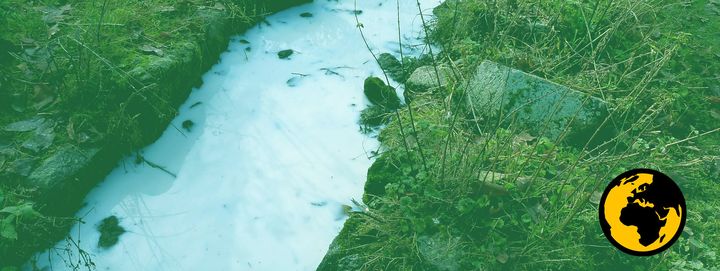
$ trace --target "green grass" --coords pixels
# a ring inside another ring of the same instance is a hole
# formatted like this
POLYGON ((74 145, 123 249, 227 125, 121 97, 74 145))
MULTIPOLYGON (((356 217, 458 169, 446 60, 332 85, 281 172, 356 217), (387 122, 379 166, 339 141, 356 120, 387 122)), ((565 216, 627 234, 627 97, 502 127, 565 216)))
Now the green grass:
MULTIPOLYGON (((41 117, 51 121, 54 138, 52 145, 36 153, 20 147, 23 142, 32 136, 32 132, 19 133, 0 130, 0 253, 0 269, 24 263, 31 254, 56 243, 77 219, 72 217, 79 206, 73 203, 55 203, 49 208, 35 186, 27 182, 27 175, 12 169, 17 161, 27 161, 33 169, 62 146, 71 145, 80 149, 99 148, 107 154, 107 164, 113 165, 121 155, 126 154, 155 140, 177 112, 176 108, 185 98, 192 86, 200 84, 200 77, 226 47, 230 35, 245 29, 267 13, 296 4, 301 1, 214 0, 89 1, 43 0, 39 1, 9 0, 0 2, 0 129, 13 122, 41 117), (9 212, 21 208, 22 212, 9 212)), ((77 261, 67 267, 74 269, 84 268, 93 261, 76 247, 56 248, 58 253, 72 252, 77 261)), ((74 194, 79 204, 84 195, 91 187, 80 187, 74 194)), ((93 184, 101 180, 104 169, 97 168, 96 180, 81 180, 93 184)))
POLYGON ((369 171, 364 200, 368 209, 353 214, 321 267, 328 269, 352 266, 364 270, 505 270, 712 270, 720 267, 716 214, 719 209, 720 143, 717 111, 720 32, 718 2, 702 1, 685 4, 666 1, 537 1, 469 1, 447 1, 435 11, 430 40, 444 49, 436 56, 438 62, 451 64, 458 76, 447 89, 418 96, 379 135, 384 151, 369 171), (464 105, 463 83, 486 58, 569 86, 607 101, 615 112, 607 119, 618 128, 619 134, 597 148, 580 142, 581 148, 570 147, 539 135, 530 135, 516 125, 498 126, 497 122, 477 120, 464 105), (667 173, 679 183, 687 199, 688 213, 686 230, 676 244, 667 251, 652 257, 631 257, 614 248, 604 237, 597 218, 597 206, 600 194, 610 180, 624 171, 636 167, 655 168, 667 173))

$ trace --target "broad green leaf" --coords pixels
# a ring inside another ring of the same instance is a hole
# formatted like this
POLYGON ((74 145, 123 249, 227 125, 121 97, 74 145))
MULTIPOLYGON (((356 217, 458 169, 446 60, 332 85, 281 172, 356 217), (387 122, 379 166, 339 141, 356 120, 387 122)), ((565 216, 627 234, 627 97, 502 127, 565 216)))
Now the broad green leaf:
POLYGON ((33 208, 33 205, 28 203, 29 204, 24 204, 19 207, 18 211, 18 215, 25 218, 30 217, 42 217, 42 215, 33 208))
POLYGON ((19 208, 18 206, 9 206, 2 209, 0 209, 0 213, 6 213, 13 214, 17 214, 17 212, 19 208))
POLYGON ((0 236, 7 239, 16 240, 17 238, 17 233, 15 229, 15 227, 12 223, 12 219, 8 220, 6 217, 0 224, 0 236))

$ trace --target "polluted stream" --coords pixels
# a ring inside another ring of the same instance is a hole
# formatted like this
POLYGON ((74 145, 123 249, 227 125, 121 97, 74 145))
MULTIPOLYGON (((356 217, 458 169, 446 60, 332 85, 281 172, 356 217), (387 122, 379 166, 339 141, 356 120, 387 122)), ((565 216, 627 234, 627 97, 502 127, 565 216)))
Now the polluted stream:
MULTIPOLYGON (((292 8, 273 15, 244 34, 233 37, 227 50, 203 77, 203 86, 193 90, 176 117, 157 141, 119 162, 117 166, 85 199, 86 205, 75 215, 84 221, 75 225, 66 239, 35 258, 37 267, 44 270, 68 270, 77 264, 83 271, 90 260, 97 270, 314 270, 321 261, 333 239, 341 229, 353 200, 361 201, 366 173, 379 146, 376 139, 361 132, 359 121, 360 111, 368 105, 362 89, 364 79, 370 76, 385 77, 365 45, 355 22, 357 15, 368 43, 376 54, 387 52, 399 57, 397 1, 363 0, 356 3, 352 1, 321 1, 292 8), (116 244, 106 248, 100 247, 98 226, 108 217, 115 217, 121 229, 116 244)), ((416 1, 399 1, 400 29, 404 54, 416 56, 425 53, 426 47, 420 38, 424 35, 416 1)), ((438 0, 419 1, 424 14, 429 17, 438 0)))

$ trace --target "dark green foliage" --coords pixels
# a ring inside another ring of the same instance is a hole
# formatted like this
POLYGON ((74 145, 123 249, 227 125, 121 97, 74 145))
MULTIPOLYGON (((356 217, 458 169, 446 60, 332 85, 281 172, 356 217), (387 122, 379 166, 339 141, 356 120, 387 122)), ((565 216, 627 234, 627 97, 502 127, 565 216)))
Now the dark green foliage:
MULTIPOLYGON (((456 1, 448 0, 437 9, 431 37, 444 51, 436 56, 439 64, 449 64, 466 79, 472 76, 478 64, 487 59, 543 77, 608 101, 608 122, 618 129, 616 134, 601 139, 599 147, 569 146, 513 124, 499 129, 498 123, 475 117, 472 113, 454 109, 450 104, 464 104, 461 82, 443 95, 419 95, 413 99, 413 117, 406 107, 380 133, 379 138, 385 150, 368 173, 365 201, 370 209, 352 214, 344 230, 334 243, 319 269, 334 270, 346 262, 362 262, 361 270, 713 270, 720 266, 718 232, 720 225, 715 218, 720 190, 716 180, 720 173, 720 131, 718 127, 720 91, 716 86, 719 63, 716 55, 720 38, 720 24, 717 1, 700 1, 682 4, 668 1, 456 1), (630 256, 616 250, 604 237, 598 222, 597 206, 602 188, 619 173, 636 167, 649 167, 665 172, 677 181, 687 199, 688 215, 685 231, 675 245, 660 255, 649 257, 630 256), (455 259, 450 264, 437 259, 455 259)), ((588 129, 589 136, 602 130, 588 129)))
MULTIPOLYGON (((218 56, 226 47, 230 36, 244 29, 269 12, 307 1, 213 1, 133 1, 32 1, 8 0, 0 2, 0 180, 6 198, 0 208, 30 204, 44 216, 18 221, 16 226, 17 240, 0 240, 0 268, 24 263, 32 253, 50 246, 65 236, 86 193, 113 168, 122 155, 153 141, 160 135, 192 88, 200 83, 200 75, 216 62, 218 56), (69 170, 51 180, 59 186, 41 189, 29 180, 29 176, 41 176, 46 182, 58 166, 37 169, 43 165, 53 165, 52 156, 68 148, 75 149, 82 153, 97 152, 85 161, 66 165, 69 170), (41 131, 7 131, 3 128, 12 123, 39 117, 52 125, 41 131)), ((8 217, 0 213, 0 220, 8 217)))
POLYGON ((428 54, 424 54, 417 58, 413 57, 407 57, 407 56, 402 59, 402 62, 389 53, 383 53, 378 56, 378 62, 381 67, 387 74, 390 78, 398 82, 403 83, 407 80, 411 73, 417 68, 424 65, 431 65, 432 61, 428 54))
POLYGON ((403 68, 403 67, 399 60, 390 54, 388 53, 383 53, 378 56, 378 62, 380 66, 387 74, 390 78, 398 82, 404 82, 407 78, 408 74, 403 68))
POLYGON ((97 226, 97 230, 101 233, 98 242, 98 246, 102 248, 109 248, 113 246, 118 242, 120 235, 126 232, 124 228, 119 225, 119 219, 115 216, 109 216, 101 221, 101 223, 97 226))
POLYGON ((393 158, 388 155, 383 155, 378 158, 371 166, 368 170, 367 174, 367 178, 364 189, 365 193, 363 197, 363 202, 367 204, 371 204, 375 198, 384 196, 386 187, 389 183, 394 182, 396 178, 401 173, 398 166, 403 164, 393 160, 393 158))
MULTIPOLYGON (((516 1, 447 1, 434 11, 439 17, 431 39, 442 44, 446 53, 454 59, 464 59, 466 69, 470 70, 487 58, 584 91, 613 103, 628 103, 628 95, 638 90, 645 93, 632 102, 634 106, 649 107, 654 103, 669 103, 667 109, 657 118, 677 137, 685 136, 694 128, 708 130, 715 128, 720 116, 716 110, 720 95, 715 78, 720 71, 718 48, 720 41, 720 21, 715 11, 720 5, 714 1, 699 1, 682 5, 672 1, 616 1, 603 0, 579 2, 547 1, 540 3, 516 1)), ((642 111, 626 112, 629 117, 637 118, 642 111)))
POLYGON ((363 127, 363 131, 371 131, 385 124, 389 123, 392 117, 393 113, 388 111, 384 107, 373 105, 371 105, 361 111, 360 118, 360 123, 363 127))

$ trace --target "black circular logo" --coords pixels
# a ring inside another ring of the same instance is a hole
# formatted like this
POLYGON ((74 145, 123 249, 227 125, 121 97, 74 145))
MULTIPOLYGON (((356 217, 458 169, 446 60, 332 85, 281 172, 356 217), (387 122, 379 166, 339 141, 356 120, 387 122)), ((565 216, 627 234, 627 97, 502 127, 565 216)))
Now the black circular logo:
POLYGON ((635 169, 623 173, 612 180, 603 193, 599 208, 599 218, 601 226, 606 237, 612 244, 622 251, 632 255, 641 256, 648 256, 657 254, 667 249, 678 239, 685 225, 687 211, 684 196, 675 182, 663 173, 649 169, 635 169))

